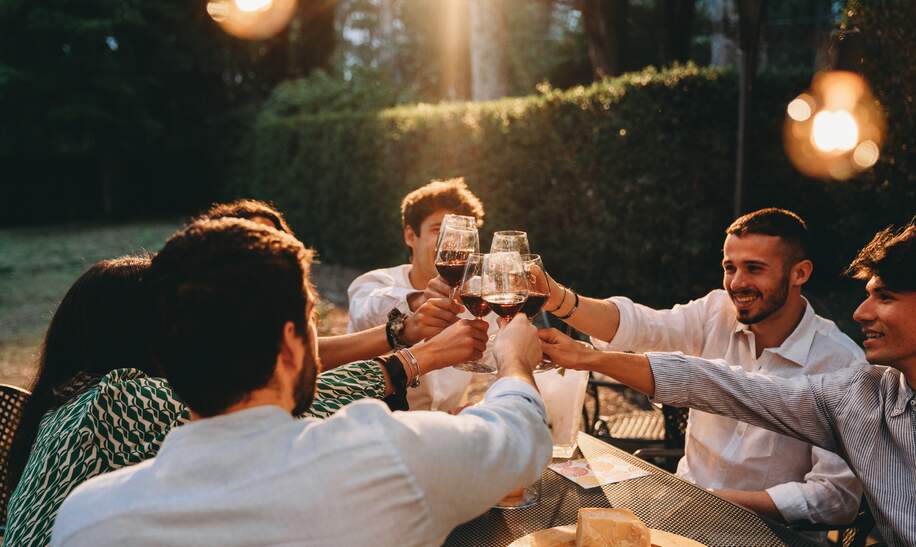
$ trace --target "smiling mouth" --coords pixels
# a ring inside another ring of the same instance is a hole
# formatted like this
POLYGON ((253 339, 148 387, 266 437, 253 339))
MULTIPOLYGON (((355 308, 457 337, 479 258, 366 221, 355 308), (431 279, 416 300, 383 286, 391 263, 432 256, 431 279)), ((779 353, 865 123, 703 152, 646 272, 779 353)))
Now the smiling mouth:
POLYGON ((732 295, 732 299, 737 305, 744 306, 748 305, 752 303, 757 300, 757 295, 732 295))
POLYGON ((871 331, 864 331, 866 341, 867 340, 872 340, 882 338, 884 337, 884 334, 879 332, 871 331))

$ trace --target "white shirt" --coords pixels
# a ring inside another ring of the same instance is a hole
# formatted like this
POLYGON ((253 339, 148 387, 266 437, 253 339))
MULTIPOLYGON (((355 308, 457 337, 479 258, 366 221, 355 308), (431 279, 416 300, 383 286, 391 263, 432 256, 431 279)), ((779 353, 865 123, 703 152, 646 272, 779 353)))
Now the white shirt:
POLYGON ((348 405, 331 418, 296 420, 277 406, 263 406, 193 422, 170 431, 155 459, 87 480, 66 499, 56 519, 51 544, 57 546, 227 546, 278 545, 333 546, 440 546, 454 527, 481 514, 510 491, 535 482, 551 458, 552 444, 540 395, 524 382, 505 378, 492 385, 483 404, 465 410, 458 416, 428 412, 391 412, 378 400, 363 400, 348 405))
MULTIPOLYGON (((422 291, 413 287, 409 279, 410 263, 398 266, 370 271, 357 277, 348 287, 349 311, 348 332, 355 332, 385 324, 389 311, 396 307, 405 314, 411 313, 406 296, 422 291)), ((418 388, 411 388, 406 392, 410 410, 436 410, 451 411, 459 405, 471 381, 472 373, 448 367, 424 375, 418 388)), ((499 328, 491 317, 486 319, 490 324, 490 331, 494 333, 499 328)), ((474 317, 466 312, 459 316, 469 320, 474 317)))
MULTIPOLYGON (((861 485, 846 464, 838 455, 798 440, 722 416, 690 410, 684 458, 679 462, 678 475, 703 487, 748 490, 766 490, 784 518, 789 522, 805 520, 828 523, 848 522, 855 516, 862 493, 861 485)), ((830 321, 818 316, 807 302, 803 317, 798 326, 778 348, 767 348, 756 358, 755 335, 735 318, 735 310, 727 293, 722 289, 712 291, 703 298, 666 310, 654 310, 623 297, 610 298, 620 311, 620 327, 610 344, 593 339, 598 348, 619 351, 677 351, 709 359, 722 359, 747 371, 784 378, 835 373, 847 367, 867 364, 862 350, 830 321)))

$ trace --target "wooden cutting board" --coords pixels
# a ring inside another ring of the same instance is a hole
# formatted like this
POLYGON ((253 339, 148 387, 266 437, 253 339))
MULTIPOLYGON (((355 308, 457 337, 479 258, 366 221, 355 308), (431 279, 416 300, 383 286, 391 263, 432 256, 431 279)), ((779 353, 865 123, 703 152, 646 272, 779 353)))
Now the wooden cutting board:
MULTIPOLYGON (((515 540, 509 547, 575 547, 576 525, 566 525, 537 531, 515 540)), ((691 539, 676 534, 654 529, 650 529, 652 547, 705 547, 704 545, 691 539)))

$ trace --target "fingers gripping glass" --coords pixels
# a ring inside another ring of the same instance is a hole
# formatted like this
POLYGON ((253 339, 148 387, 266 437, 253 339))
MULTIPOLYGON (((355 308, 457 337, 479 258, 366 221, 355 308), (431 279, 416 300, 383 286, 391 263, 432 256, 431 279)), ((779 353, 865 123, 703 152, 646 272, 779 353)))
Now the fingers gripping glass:
MULTIPOLYGON (((477 319, 481 319, 490 313, 490 305, 483 299, 482 286, 482 264, 484 255, 477 253, 473 253, 469 255, 459 288, 459 299, 468 311, 477 319)), ((490 362, 482 359, 454 365, 457 369, 478 373, 487 372, 485 373, 495 372, 495 366, 490 362)))

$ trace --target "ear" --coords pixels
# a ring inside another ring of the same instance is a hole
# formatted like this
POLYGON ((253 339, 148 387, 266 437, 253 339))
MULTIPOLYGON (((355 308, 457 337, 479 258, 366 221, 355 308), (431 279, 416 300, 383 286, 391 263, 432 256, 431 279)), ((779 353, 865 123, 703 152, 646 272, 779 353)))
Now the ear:
POLYGON ((297 372, 302 365, 301 361, 296 358, 297 353, 302 353, 304 350, 305 342, 302 337, 297 333, 295 324, 291 321, 287 321, 283 327, 283 331, 278 358, 278 365, 288 369, 288 371, 297 372))
POLYGON ((793 286, 797 286, 799 287, 805 284, 810 278, 813 272, 813 261, 806 259, 795 264, 790 271, 790 281, 793 286))
POLYGON ((404 229, 404 238, 405 244, 413 250, 416 243, 418 237, 411 226, 407 225, 404 229))

